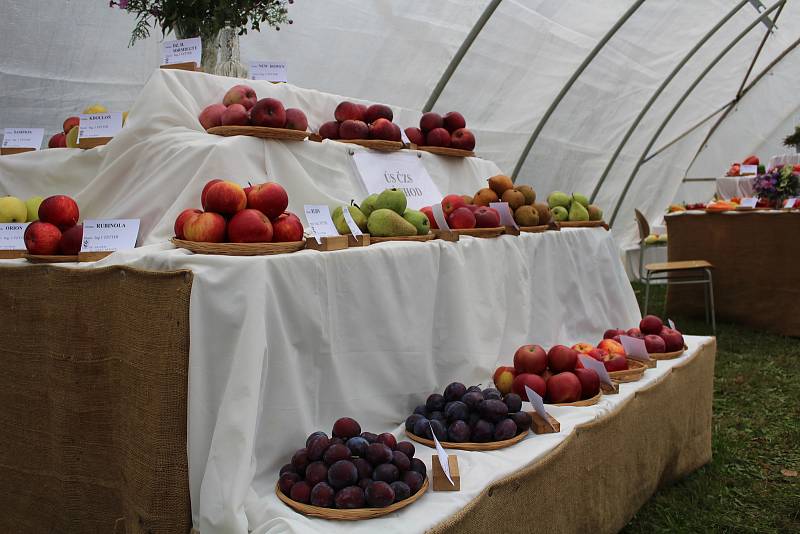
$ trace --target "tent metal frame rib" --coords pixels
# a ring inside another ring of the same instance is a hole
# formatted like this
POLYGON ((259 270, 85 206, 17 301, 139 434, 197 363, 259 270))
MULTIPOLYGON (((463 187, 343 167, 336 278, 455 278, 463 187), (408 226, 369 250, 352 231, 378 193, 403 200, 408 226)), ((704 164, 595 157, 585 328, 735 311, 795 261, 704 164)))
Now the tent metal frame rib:
POLYGON ((730 100, 705 117, 671 140, 652 152, 644 159, 643 163, 646 163, 668 149, 675 144, 702 126, 717 115, 724 111, 725 111, 735 104, 736 100, 730 100))
POLYGON ((511 178, 515 181, 531 150, 534 144, 544 127, 555 110, 580 76, 607 43, 625 23, 638 9, 643 4, 645 0, 636 0, 599 41, 579 66, 573 73, 551 103, 529 138, 514 167, 511 178))
POLYGON ((719 30, 749 2, 749 0, 742 0, 734 7, 707 32, 689 51, 662 82, 641 110, 629 127, 607 164, 590 197, 591 203, 595 200, 600 190, 621 153, 624 147, 630 139, 638 126, 665 89, 690 60, 719 30))
POLYGON ((608 225, 612 226, 630 187, 649 152, 664 129, 681 106, 705 77, 731 49, 743 39, 751 30, 757 26, 775 10, 784 4, 788 0, 779 0, 753 21, 741 32, 712 60, 687 89, 663 120, 650 140, 631 173, 618 199, 608 225))
POLYGON ((491 0, 466 37, 446 68, 443 72, 438 82, 422 109, 423 112, 430 112, 446 86, 463 59, 467 52, 497 8, 502 0, 491 0))

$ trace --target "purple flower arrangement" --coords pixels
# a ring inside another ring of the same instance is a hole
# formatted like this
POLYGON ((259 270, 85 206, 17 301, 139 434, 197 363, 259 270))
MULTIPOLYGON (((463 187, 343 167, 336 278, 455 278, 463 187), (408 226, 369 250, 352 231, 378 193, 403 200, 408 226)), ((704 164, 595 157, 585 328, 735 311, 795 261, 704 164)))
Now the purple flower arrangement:
POLYGON ((796 173, 791 165, 785 165, 771 170, 771 172, 762 175, 758 175, 754 180, 753 186, 755 194, 760 198, 768 200, 773 205, 779 207, 785 199, 798 196, 800 192, 800 174, 796 173))

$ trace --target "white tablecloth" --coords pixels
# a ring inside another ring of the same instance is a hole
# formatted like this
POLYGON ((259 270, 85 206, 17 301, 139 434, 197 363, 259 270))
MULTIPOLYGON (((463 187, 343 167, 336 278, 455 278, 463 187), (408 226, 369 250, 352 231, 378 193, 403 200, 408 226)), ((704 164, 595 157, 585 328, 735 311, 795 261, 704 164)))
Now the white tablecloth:
POLYGON ((755 177, 751 176, 738 177, 732 176, 724 176, 716 178, 716 192, 718 196, 724 199, 729 199, 735 197, 753 197, 753 184, 755 177))

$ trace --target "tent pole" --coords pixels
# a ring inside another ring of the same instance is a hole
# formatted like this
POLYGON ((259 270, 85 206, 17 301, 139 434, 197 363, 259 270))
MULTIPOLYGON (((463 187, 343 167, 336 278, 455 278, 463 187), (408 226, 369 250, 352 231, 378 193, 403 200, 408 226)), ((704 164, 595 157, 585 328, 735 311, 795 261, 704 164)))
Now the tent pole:
POLYGON ((622 16, 602 38, 574 72, 552 102, 535 128, 519 157, 512 173, 512 181, 515 181, 521 168, 534 144, 551 115, 579 77, 597 55, 618 30, 639 8, 643 4, 644 0, 637 0, 622 16))
POLYGON ((699 121, 679 135, 674 138, 670 141, 651 153, 644 159, 643 163, 646 163, 660 154, 699 128, 722 111, 726 111, 735 104, 736 100, 731 100, 699 121))
MULTIPOLYGON (((746 72, 746 73, 736 94, 736 100, 740 97, 742 91, 753 69, 768 38, 771 34, 773 30, 768 28, 763 37, 746 72)), ((774 27, 785 5, 784 3, 776 12, 772 22, 774 27)))

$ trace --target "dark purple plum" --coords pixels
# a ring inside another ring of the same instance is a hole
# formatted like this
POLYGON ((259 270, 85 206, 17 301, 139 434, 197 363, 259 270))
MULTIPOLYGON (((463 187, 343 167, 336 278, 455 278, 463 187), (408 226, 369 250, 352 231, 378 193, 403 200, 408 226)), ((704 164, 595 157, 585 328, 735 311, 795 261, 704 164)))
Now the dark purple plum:
POLYGON ((305 472, 305 480, 312 488, 320 482, 327 481, 328 467, 321 461, 316 461, 311 463, 310 463, 305 472))
POLYGON ((458 443, 469 442, 471 431, 467 423, 462 420, 457 420, 450 425, 447 431, 448 437, 446 441, 458 443))
POLYGON ((303 481, 299 481, 292 486, 290 492, 290 498, 295 501, 306 504, 310 503, 310 499, 311 487, 307 483, 303 481))
POLYGON ((323 456, 324 463, 329 466, 333 465, 337 461, 350 459, 351 455, 350 450, 346 445, 339 444, 335 444, 328 447, 323 456))
POLYGON ((470 391, 463 396, 461 400, 469 409, 473 410, 477 409, 478 404, 484 400, 485 400, 483 394, 479 391, 470 391))
POLYGON ((487 388, 483 390, 484 399, 489 399, 502 400, 502 394, 495 388, 487 388))
POLYGON ((484 443, 491 441, 494 435, 494 424, 482 419, 477 422, 472 430, 471 437, 471 442, 484 443))
POLYGON ((279 481, 279 487, 282 493, 288 496, 290 492, 293 485, 301 480, 301 477, 296 473, 285 473, 280 476, 279 481))
POLYGON ((367 486, 373 482, 374 481, 370 478, 361 478, 358 483, 357 485, 363 490, 365 490, 367 486))
POLYGON ((310 495, 310 504, 314 506, 327 507, 333 507, 334 503, 335 491, 330 485, 325 482, 320 482, 313 486, 310 495))
POLYGON ((444 405, 445 403, 444 398, 442 395, 434 393, 429 396, 426 401, 426 408, 428 412, 441 411, 444 409, 444 405))
POLYGON ((453 401, 449 403, 445 411, 447 421, 451 423, 458 420, 466 420, 469 415, 469 409, 465 403, 461 401, 453 401))
POLYGON ((427 469, 423 461, 418 458, 411 458, 411 471, 417 472, 425 478, 427 471, 427 469))
POLYGON ((336 444, 344 445, 346 441, 346 440, 343 439, 338 437, 334 437, 330 438, 330 443, 331 445, 336 444))
POLYGON ((495 425, 494 438, 495 441, 501 441, 513 438, 517 432, 517 427, 513 420, 507 418, 500 421, 495 425))
POLYGON ((371 478, 373 469, 372 465, 364 458, 354 458, 352 461, 356 468, 358 472, 359 479, 364 478, 371 478))
POLYGON ((292 457, 291 462, 294 467, 298 473, 304 473, 306 468, 310 462, 307 453, 307 449, 303 448, 296 451, 292 457))
POLYGON ((366 502, 370 507, 379 508, 385 507, 391 505, 394 501, 395 496, 394 492, 389 484, 383 481, 373 481, 367 488, 365 491, 366 502))
POLYGON ((283 475, 283 474, 288 472, 291 473, 296 473, 297 471, 291 463, 283 465, 280 470, 279 475, 283 475))
POLYGON ((443 395, 445 402, 451 401, 460 400, 462 396, 466 393, 467 389, 465 385, 461 383, 457 382, 453 382, 446 387, 443 395))
POLYGON ((434 411, 434 412, 430 412, 428 419, 431 420, 437 420, 442 422, 446 422, 447 419, 443 411, 434 411))
POLYGON ((447 430, 443 422, 438 420, 434 420, 430 422, 431 428, 439 441, 446 441, 447 435, 447 430))
POLYGON ((416 414, 421 415, 425 417, 427 416, 427 411, 428 411, 425 405, 419 405, 415 408, 413 413, 416 414))
POLYGON ((384 444, 392 450, 396 447, 397 441, 394 435, 390 433, 383 433, 378 435, 376 441, 384 444))
POLYGON ((425 476, 417 471, 409 471, 403 474, 402 481, 410 488, 411 494, 415 494, 423 485, 425 476))
POLYGON ((414 426, 413 433, 417 436, 428 439, 432 439, 432 433, 428 419, 423 418, 423 419, 417 421, 414 426))
POLYGON ((375 442, 369 445, 366 454, 366 459, 374 466, 391 462, 392 458, 392 450, 384 444, 375 442))
POLYGON ((398 468, 400 472, 404 472, 410 469, 410 460, 408 456, 396 449, 393 453, 393 458, 392 463, 398 468))
POLYGON ((471 429, 473 429, 475 425, 480 419, 480 414, 477 412, 471 412, 469 417, 467 421, 466 421, 471 429))
POLYGON ((400 441, 396 446, 395 450, 403 453, 410 459, 414 457, 415 451, 415 447, 411 442, 407 441, 400 441))
POLYGON ((395 495, 395 502, 407 499, 411 496, 411 491, 409 486, 405 483, 401 481, 393 481, 390 485, 395 495))
POLYGON ((354 464, 348 460, 340 460, 331 465, 328 471, 328 483, 334 488, 339 489, 356 484, 358 480, 358 472, 354 464))
POLYGON ((490 399, 482 402, 478 405, 478 410, 482 418, 490 422, 495 423, 507 417, 508 413, 508 409, 506 405, 502 400, 490 399))
POLYGON ((347 417, 344 417, 339 419, 333 424, 332 435, 343 439, 344 440, 357 436, 361 434, 361 428, 358 422, 351 418, 347 417))
POLYGON ((350 509, 363 508, 365 505, 365 495, 363 490, 359 486, 353 485, 342 489, 337 492, 334 500, 336 508, 343 509, 350 509))
POLYGON ((325 436, 327 439, 327 434, 321 431, 317 431, 310 434, 307 438, 305 447, 308 448, 313 440, 318 437, 321 436, 325 436))
POLYGON ((482 392, 482 390, 479 386, 475 385, 469 387, 465 390, 469 393, 474 391, 477 392, 482 392))
POLYGON ((372 478, 377 481, 378 480, 383 481, 389 483, 393 482, 398 479, 400 475, 400 471, 395 465, 387 463, 388 464, 382 464, 377 466, 373 472, 372 478))
POLYGON ((368 443, 374 443, 377 439, 377 435, 371 432, 362 432, 361 437, 367 440, 368 443))
POLYGON ((524 411, 520 411, 515 413, 511 414, 510 418, 514 421, 517 427, 517 433, 524 432, 528 431, 531 427, 532 423, 532 419, 529 413, 524 411))
POLYGON ((519 412, 522 406, 522 401, 520 396, 514 393, 510 393, 505 396, 503 400, 507 407, 509 413, 514 413, 519 412))
POLYGON ((331 444, 329 438, 323 434, 311 440, 311 441, 306 448, 309 460, 314 461, 322 459, 325 452, 331 444))
POLYGON ((364 457, 366 453, 366 450, 369 444, 367 440, 359 436, 348 439, 346 443, 347 448, 349 449, 352 456, 364 457))
POLYGON ((414 413, 407 418, 405 424, 406 431, 413 432, 414 425, 417 421, 421 419, 425 419, 425 416, 420 414, 414 413))

